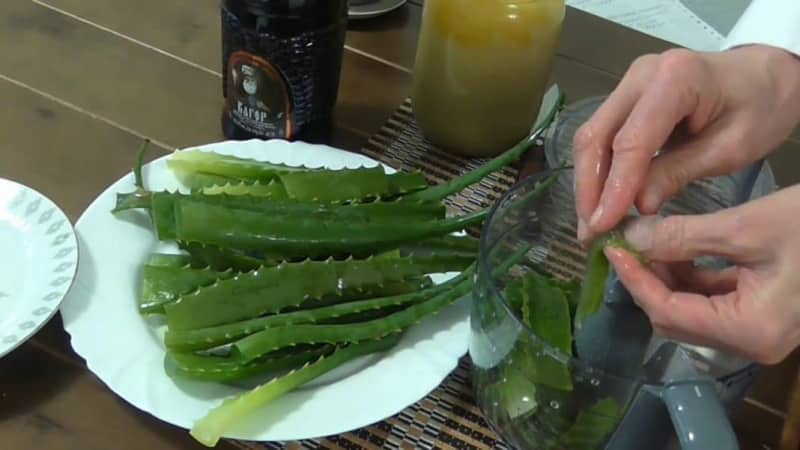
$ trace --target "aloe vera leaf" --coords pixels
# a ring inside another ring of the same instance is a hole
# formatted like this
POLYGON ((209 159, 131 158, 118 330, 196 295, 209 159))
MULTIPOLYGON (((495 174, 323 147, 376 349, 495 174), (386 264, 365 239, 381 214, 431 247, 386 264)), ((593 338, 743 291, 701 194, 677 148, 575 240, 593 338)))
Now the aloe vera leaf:
POLYGON ((537 410, 539 405, 536 399, 537 386, 518 368, 510 365, 503 368, 503 375, 501 379, 492 389, 496 389, 498 394, 497 397, 501 405, 512 420, 537 410))
POLYGON ((344 169, 320 171, 292 172, 279 175, 280 180, 289 198, 301 201, 328 202, 332 203, 357 202, 390 198, 423 189, 428 186, 424 176, 419 173, 398 173, 387 175, 381 167, 364 167, 357 169, 344 169))
POLYGON ((310 299, 319 299, 326 295, 341 294, 344 290, 379 286, 390 281, 400 281, 413 276, 464 269, 448 265, 449 261, 441 262, 430 259, 421 262, 412 257, 392 259, 370 258, 362 260, 348 260, 306 261, 299 263, 282 263, 277 266, 239 274, 209 286, 201 288, 165 306, 167 322, 170 329, 181 330, 206 327, 239 321, 270 313, 274 313, 299 304, 310 299))
POLYGON ((522 279, 523 299, 523 320, 534 332, 537 336, 564 353, 570 356, 572 344, 571 317, 567 299, 563 292, 552 280, 535 273, 529 273, 522 279))
POLYGON ((192 266, 197 267, 207 267, 219 271, 233 270, 239 272, 244 272, 257 269, 261 267, 269 267, 278 265, 283 260, 262 256, 254 256, 238 250, 229 248, 223 248, 211 245, 207 245, 194 242, 186 242, 178 241, 178 247, 187 252, 192 266))
POLYGON ((347 204, 334 204, 315 202, 304 202, 288 199, 262 197, 251 195, 234 195, 222 194, 206 195, 199 193, 187 194, 163 192, 152 193, 150 203, 145 204, 137 200, 136 204, 142 207, 153 209, 154 218, 158 235, 165 240, 174 239, 174 216, 171 212, 183 202, 196 202, 228 208, 230 214, 237 214, 239 209, 266 214, 276 217, 289 218, 320 219, 329 220, 367 222, 425 221, 445 218, 446 210, 443 204, 432 202, 414 202, 388 201, 347 204))
POLYGON ((357 199, 373 198, 389 193, 389 185, 387 177, 381 166, 367 168, 296 172, 281 174, 280 179, 289 197, 297 200, 327 202, 357 199))
POLYGON ((200 151, 181 151, 173 154, 167 162, 168 166, 182 183, 191 187, 204 187, 209 185, 208 180, 198 181, 201 176, 213 176, 222 178, 209 180, 214 184, 225 184, 229 182, 253 182, 258 181, 262 183, 279 180, 289 198, 307 201, 313 200, 334 202, 375 198, 415 191, 428 186, 423 175, 416 173, 403 173, 387 175, 381 166, 337 169, 316 168, 264 162, 251 159, 200 151))
POLYGON ((394 334, 379 340, 370 340, 344 346, 338 348, 329 356, 321 358, 315 362, 273 380, 241 395, 226 400, 193 425, 190 434, 199 442, 206 446, 213 447, 232 424, 238 421, 245 419, 247 415, 277 398, 350 361, 362 356, 386 351, 394 347, 399 342, 400 334, 394 334))
POLYGON ((184 266, 153 265, 147 264, 143 266, 142 291, 139 302, 139 313, 144 314, 156 314, 164 312, 164 306, 177 300, 182 295, 190 293, 200 287, 210 285, 220 280, 234 277, 235 271, 220 272, 208 269, 195 269, 184 266))
MULTIPOLYGON (((351 320, 355 319, 357 314, 370 308, 389 308, 395 305, 402 305, 419 301, 412 298, 394 298, 406 294, 417 293, 430 287, 427 281, 415 277, 407 281, 389 281, 380 285, 375 285, 358 288, 344 289, 341 293, 325 295, 320 299, 307 300, 299 305, 285 308, 278 314, 269 314, 265 316, 231 323, 201 328, 181 330, 167 329, 163 341, 168 348, 182 352, 205 350, 210 350, 230 343, 271 326, 319 321, 346 316, 351 320), (376 306, 362 301, 378 301, 376 306)), ((423 292, 421 293, 430 297, 431 293, 423 292)))
POLYGON ((178 178, 184 185, 192 190, 201 190, 205 188, 210 187, 230 184, 243 183, 240 179, 233 177, 197 172, 199 173, 193 173, 190 177, 178 178))
POLYGON ((519 158, 530 149, 535 146, 535 141, 526 138, 510 149, 500 155, 471 171, 456 177, 445 183, 429 187, 425 189, 404 196, 405 199, 420 201, 436 201, 441 200, 468 187, 478 182, 489 174, 501 169, 519 158))
POLYGON ((411 172, 401 171, 387 175, 388 187, 388 192, 389 196, 401 195, 424 189, 429 186, 425 175, 417 171, 411 172))
POLYGON ((151 203, 150 193, 140 192, 129 192, 125 193, 117 193, 115 205, 111 212, 114 214, 127 210, 149 208, 151 203))
POLYGON ((133 169, 134 179, 134 184, 138 189, 143 190, 145 189, 143 180, 142 169, 144 161, 145 155, 149 147, 150 142, 150 138, 145 138, 137 153, 136 161, 135 165, 133 169))
POLYGON ((271 327, 310 323, 315 323, 328 319, 394 306, 403 306, 424 301, 439 293, 449 290, 465 279, 461 274, 445 282, 413 292, 390 296, 335 304, 321 307, 265 316, 234 323, 205 328, 186 330, 167 330, 164 337, 164 343, 170 349, 184 352, 207 349, 230 343, 247 336, 271 327))
POLYGON ((174 240, 176 237, 176 229, 175 224, 176 220, 175 207, 175 203, 172 196, 168 193, 154 192, 151 196, 150 211, 151 217, 156 235, 159 240, 164 241, 174 240))
MULTIPOLYGON (((441 200, 478 182, 488 175, 503 168, 518 159, 534 146, 537 138, 546 128, 553 119, 552 113, 531 135, 523 139, 514 146, 491 160, 486 162, 475 169, 440 185, 431 186, 425 189, 404 196, 404 198, 412 200, 433 201, 441 200)), ((558 100, 563 103, 563 97, 558 100)), ((553 113, 557 110, 555 107, 553 113)))
POLYGON ((289 198, 282 183, 276 180, 272 180, 266 183, 256 182, 251 183, 234 181, 202 187, 196 190, 205 195, 214 195, 225 194, 234 196, 245 195, 263 198, 280 199, 284 199, 289 198))
POLYGON ((391 201, 398 196, 424 189, 427 185, 423 176, 412 173, 397 173, 388 175, 379 167, 363 167, 356 169, 340 169, 336 170, 296 172, 281 174, 279 177, 288 198, 306 202, 322 202, 338 204, 345 204, 377 201, 381 202, 386 200, 391 201))
POLYGON ((288 307, 282 310, 281 313, 288 313, 303 310, 319 308, 355 301, 379 298, 411 293, 434 286, 433 281, 427 276, 412 276, 401 280, 390 280, 378 285, 365 286, 345 289, 338 293, 325 295, 319 299, 310 299, 303 302, 299 305, 295 307, 288 307))
POLYGON ((582 330, 585 319, 599 311, 605 296, 605 287, 610 271, 610 263, 604 253, 605 247, 616 247, 625 249, 640 258, 640 256, 626 241, 621 232, 617 230, 612 230, 593 241, 588 252, 584 279, 581 284, 574 321, 575 331, 582 330))
POLYGON ((179 240, 201 243, 278 255, 284 258, 306 257, 315 258, 348 254, 362 256, 396 247, 402 244, 458 231, 481 222, 486 216, 486 210, 453 218, 431 221, 397 221, 373 223, 346 222, 339 220, 323 220, 310 217, 292 217, 290 221, 285 218, 246 210, 237 210, 235 215, 231 214, 231 209, 223 206, 206 204, 189 200, 176 202, 175 215, 176 236, 179 240))
POLYGON ((587 410, 580 411, 573 425, 558 439, 564 447, 573 450, 593 450, 601 448, 616 427, 622 417, 622 409, 613 398, 605 398, 600 400, 587 410))
POLYGON ((115 208, 111 209, 113 214, 129 209, 138 208, 138 205, 149 202, 149 194, 144 185, 144 181, 142 173, 142 169, 146 153, 149 147, 150 140, 145 138, 137 153, 136 161, 133 170, 135 191, 130 193, 122 193, 117 195, 115 208))
POLYGON ((336 343, 356 342, 367 339, 375 339, 407 328, 423 318, 440 310, 470 292, 472 285, 471 280, 465 279, 450 289, 435 295, 428 300, 411 306, 383 318, 358 323, 329 325, 302 324, 272 327, 246 337, 233 344, 236 353, 245 361, 250 361, 270 352, 284 347, 302 344, 336 343))
MULTIPOLYGON (((572 347, 572 339, 571 318, 568 302, 562 291, 550 284, 550 280, 535 273, 528 273, 522 280, 521 286, 522 300, 522 320, 531 330, 537 338, 560 351, 565 355, 571 355, 572 347)), ((520 363, 526 365, 526 373, 533 382, 557 389, 571 391, 573 387, 568 365, 545 352, 543 346, 537 342, 532 345, 524 339, 522 351, 526 358, 520 363)))
POLYGON ((579 280, 561 280, 554 278, 551 279, 552 284, 560 289, 568 301, 571 317, 574 317, 576 313, 581 289, 581 284, 579 280))
POLYGON ((479 240, 467 235, 462 236, 446 235, 444 236, 439 236, 427 239, 417 242, 411 242, 400 246, 399 251, 403 254, 435 254, 470 255, 477 256, 479 245, 479 240))
POLYGON ((537 430, 535 448, 545 450, 567 450, 559 444, 559 439, 573 424, 577 414, 574 393, 550 388, 544 385, 538 385, 535 394, 535 400, 539 406, 538 410, 530 417, 526 418, 527 426, 537 430))
POLYGON ((322 325, 337 324, 349 324, 365 322, 380 319, 400 311, 404 309, 404 306, 390 305, 380 309, 368 310, 317 321, 316 324, 322 325))
POLYGON ((193 177, 198 173, 219 176, 229 179, 248 180, 266 182, 278 178, 279 174, 299 171, 320 170, 297 166, 291 166, 283 164, 272 163, 222 154, 211 151, 185 150, 174 152, 167 160, 167 166, 181 182, 191 186, 193 177))
MULTIPOLYGON (((527 335, 521 335, 515 344, 506 366, 502 367, 504 378, 511 381, 506 384, 502 384, 498 386, 501 396, 505 401, 504 405, 509 413, 524 414, 523 408, 519 408, 520 399, 528 398, 528 402, 533 401, 533 395, 541 388, 550 387, 556 389, 568 391, 572 389, 570 374, 566 365, 546 354, 544 347, 537 342, 532 342, 527 335), (526 380, 518 379, 522 377, 526 380)), ((504 295, 510 305, 518 305, 522 310, 523 317, 529 314, 528 307, 529 297, 528 288, 522 279, 515 282, 508 284, 504 290, 504 295)), ((568 319, 567 325, 571 324, 568 319)))
POLYGON ((171 377, 213 382, 224 382, 244 379, 267 373, 275 374, 295 368, 329 354, 333 351, 334 347, 330 345, 324 345, 313 349, 300 351, 295 349, 291 353, 273 357, 269 355, 249 363, 243 363, 236 359, 229 356, 210 356, 178 352, 170 349, 166 352, 164 364, 166 373, 171 377))
POLYGON ((181 254, 155 253, 152 253, 147 260, 146 264, 151 266, 180 267, 188 266, 191 262, 191 258, 189 255, 181 254))

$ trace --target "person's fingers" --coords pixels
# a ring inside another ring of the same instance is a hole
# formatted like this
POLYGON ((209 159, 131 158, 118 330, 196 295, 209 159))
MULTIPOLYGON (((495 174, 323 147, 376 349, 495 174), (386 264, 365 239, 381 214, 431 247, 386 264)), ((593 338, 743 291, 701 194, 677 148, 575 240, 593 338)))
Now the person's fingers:
POLYGON ((730 267, 720 270, 693 267, 691 264, 681 264, 678 270, 674 271, 674 276, 679 280, 678 282, 681 291, 692 292, 709 296, 716 295, 724 295, 736 290, 739 272, 739 268, 735 266, 730 267))
POLYGON ((693 118, 700 117, 708 121, 714 109, 704 87, 708 82, 707 69, 699 57, 689 52, 677 52, 666 53, 660 60, 658 69, 639 99, 622 127, 614 138, 611 165, 598 204, 589 221, 588 225, 593 233, 602 233, 615 226, 633 204, 636 195, 642 187, 652 158, 662 148, 678 125, 685 119, 690 118, 689 122, 698 122, 693 118))
POLYGON ((708 214, 696 215, 675 215, 666 217, 656 216, 640 216, 629 221, 625 226, 624 235, 627 242, 649 259, 660 261, 689 261, 699 256, 719 256, 734 260, 743 254, 754 250, 736 244, 742 239, 736 234, 740 224, 736 217, 737 211, 730 209, 708 214))
POLYGON ((582 126, 576 131, 573 142, 573 153, 576 206, 579 222, 579 238, 586 238, 586 223, 596 208, 609 169, 613 141, 619 129, 623 126, 651 75, 655 55, 646 55, 637 60, 627 72, 617 87, 582 126))
POLYGON ((681 269, 675 266, 686 264, 692 264, 689 262, 678 262, 672 263, 656 261, 653 261, 648 264, 648 268, 671 290, 680 289, 682 281, 676 274, 681 269))
MULTIPOLYGON (((795 348, 800 340, 795 321, 786 318, 786 306, 769 300, 777 297, 785 299, 785 293, 774 289, 775 285, 764 285, 762 276, 748 269, 736 269, 737 281, 736 289, 721 295, 706 296, 693 293, 679 292, 670 289, 635 257, 626 251, 618 248, 606 248, 605 254, 613 266, 621 282, 648 316, 655 332, 659 335, 692 344, 715 348, 723 351, 741 355, 754 361, 765 364, 773 364, 781 361, 795 348), (771 324, 765 328, 764 323, 771 324)), ((726 269, 713 281, 726 280, 735 271, 726 269)))
POLYGON ((740 132, 727 121, 715 123, 695 138, 687 141, 658 156, 652 160, 646 173, 647 182, 637 194, 635 204, 638 210, 643 214, 655 214, 664 202, 694 181, 705 177, 716 176, 732 172, 749 162, 736 156, 745 153, 737 150, 747 145, 740 132))
POLYGON ((667 262, 653 261, 648 264, 647 268, 663 282, 670 290, 696 293, 704 295, 720 295, 728 293, 736 289, 738 276, 738 267, 734 266, 720 270, 697 267, 691 261, 667 262))
POLYGON ((724 303, 736 296, 735 292, 722 296, 709 297, 697 294, 671 291, 661 280, 648 270, 631 254, 621 249, 609 248, 604 252, 614 266, 621 281, 650 319, 655 332, 659 335, 698 345, 706 345, 717 346, 724 345, 725 340, 720 338, 727 324, 728 307, 724 303))

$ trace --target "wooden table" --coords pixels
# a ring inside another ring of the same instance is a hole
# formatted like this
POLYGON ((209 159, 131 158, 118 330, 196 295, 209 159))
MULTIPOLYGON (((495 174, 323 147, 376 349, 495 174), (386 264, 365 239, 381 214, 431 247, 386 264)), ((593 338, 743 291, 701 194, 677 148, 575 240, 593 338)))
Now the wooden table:
MULTIPOLYGON (((0 177, 13 178, 45 193, 62 207, 73 222, 104 188, 129 171, 134 153, 145 136, 154 142, 151 159, 175 148, 220 140, 220 40, 218 0, 105 0, 5 0, 0 7, 0 177)), ((90 450, 109 449, 120 450, 200 448, 184 430, 169 426, 129 406, 98 381, 72 349, 58 315, 32 339, 0 361, 0 447, 8 449, 90 450)), ((357 151, 408 95, 422 6, 413 1, 385 17, 350 25, 345 53, 333 145, 357 151)), ((609 92, 636 55, 667 49, 670 45, 570 8, 553 77, 573 99, 609 92)), ((778 442, 787 404, 786 398, 800 361, 798 352, 781 365, 767 369, 735 416, 736 428, 746 448, 769 448, 778 442)), ((798 182, 799 132, 771 158, 781 185, 798 182)), ((223 441, 219 449, 237 448, 236 444, 223 441)))

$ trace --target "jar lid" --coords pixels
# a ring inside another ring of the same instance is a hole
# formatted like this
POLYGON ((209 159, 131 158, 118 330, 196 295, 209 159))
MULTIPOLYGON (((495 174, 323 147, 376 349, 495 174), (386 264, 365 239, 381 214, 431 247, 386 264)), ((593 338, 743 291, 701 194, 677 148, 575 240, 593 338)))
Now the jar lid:
POLYGON ((284 21, 290 21, 307 26, 324 26, 332 23, 336 23, 347 19, 348 5, 347 0, 223 0, 223 5, 250 26, 260 22, 265 24, 277 19, 284 21))

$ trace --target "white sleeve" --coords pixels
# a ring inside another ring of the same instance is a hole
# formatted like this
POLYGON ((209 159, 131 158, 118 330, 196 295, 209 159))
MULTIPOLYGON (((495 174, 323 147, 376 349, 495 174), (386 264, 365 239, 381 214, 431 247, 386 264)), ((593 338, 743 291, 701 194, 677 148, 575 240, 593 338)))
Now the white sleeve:
POLYGON ((723 44, 723 50, 746 44, 763 44, 781 48, 800 56, 800 0, 752 0, 740 19, 731 31, 723 44))

